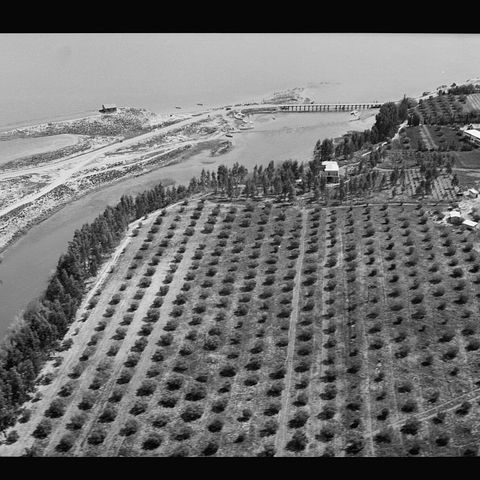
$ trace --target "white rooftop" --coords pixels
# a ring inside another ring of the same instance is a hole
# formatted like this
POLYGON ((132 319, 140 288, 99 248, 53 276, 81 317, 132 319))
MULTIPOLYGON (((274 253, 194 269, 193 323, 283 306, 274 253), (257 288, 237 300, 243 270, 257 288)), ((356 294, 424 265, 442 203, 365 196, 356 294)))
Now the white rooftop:
POLYGON ((459 211, 455 211, 455 210, 450 212, 450 217, 461 217, 461 213, 459 211))
POLYGON ((339 171, 339 167, 337 162, 335 161, 325 161, 321 163, 323 164, 321 165, 325 166, 325 171, 339 171))
POLYGON ((470 192, 474 194, 477 194, 478 196, 479 192, 479 191, 474 188, 470 188, 469 190, 468 188, 468 192, 470 192))
POLYGON ((478 130, 472 129, 468 129, 470 130, 465 130, 465 133, 470 135, 470 136, 474 137, 478 139, 480 139, 480 131, 478 130))
POLYGON ((470 220, 466 219, 468 220, 464 220, 462 223, 467 226, 473 227, 477 226, 478 222, 477 222, 470 220))

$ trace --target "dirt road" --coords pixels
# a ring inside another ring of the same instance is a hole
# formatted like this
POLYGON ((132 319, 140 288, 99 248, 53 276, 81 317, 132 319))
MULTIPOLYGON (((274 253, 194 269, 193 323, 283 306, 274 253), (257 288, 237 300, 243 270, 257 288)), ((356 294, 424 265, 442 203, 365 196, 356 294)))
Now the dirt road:
POLYGON ((296 270, 295 284, 292 297, 292 310, 290 318, 290 327, 288 333, 288 345, 287 354, 285 362, 287 371, 285 377, 285 387, 283 391, 282 402, 282 407, 278 418, 279 427, 275 441, 275 448, 276 452, 275 456, 285 456, 284 452, 286 443, 289 406, 291 392, 291 388, 293 372, 293 359, 295 347, 296 333, 296 327, 298 319, 301 281, 301 270, 305 253, 305 240, 307 227, 306 212, 302 208, 302 226, 301 235, 299 241, 299 255, 297 259, 296 270))
MULTIPOLYGON (((209 118, 210 113, 205 113, 198 116, 192 117, 169 126, 155 129, 150 132, 122 141, 118 141, 90 152, 85 153, 69 159, 64 169, 60 170, 51 182, 38 191, 24 197, 0 210, 0 217, 5 215, 20 207, 36 200, 63 184, 73 176, 84 168, 89 164, 94 162, 98 157, 122 148, 132 146, 150 139, 160 134, 165 134, 182 128, 209 118)), ((12 172, 0 174, 0 180, 25 175, 25 173, 34 174, 53 173, 51 164, 25 170, 20 170, 16 173, 12 172)), ((226 114, 226 109, 216 111, 216 115, 226 114)))

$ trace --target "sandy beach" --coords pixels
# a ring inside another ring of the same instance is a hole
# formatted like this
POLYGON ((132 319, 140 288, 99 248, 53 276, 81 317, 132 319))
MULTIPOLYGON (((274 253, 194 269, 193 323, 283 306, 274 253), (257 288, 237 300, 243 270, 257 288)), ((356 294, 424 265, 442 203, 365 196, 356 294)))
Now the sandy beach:
POLYGON ((207 108, 199 105, 194 111, 182 111, 156 113, 145 110, 121 107, 114 115, 93 114, 84 117, 23 127, 0 133, 0 179, 0 251, 2 251, 30 227, 49 216, 60 207, 92 191, 133 176, 158 169, 188 156, 197 155, 199 164, 207 168, 216 163, 214 155, 223 157, 225 161, 239 161, 250 164, 247 144, 256 147, 255 162, 268 162, 271 156, 277 161, 293 158, 303 161, 309 160, 315 142, 323 135, 337 137, 350 130, 364 130, 373 126, 376 110, 361 111, 355 120, 346 112, 326 114, 329 120, 322 120, 322 134, 317 134, 319 114, 258 114, 250 110, 245 117, 237 114, 245 107, 272 105, 274 109, 276 103, 307 103, 320 100, 313 95, 320 85, 311 84, 307 86, 267 93, 261 97, 246 99, 241 103, 207 108))

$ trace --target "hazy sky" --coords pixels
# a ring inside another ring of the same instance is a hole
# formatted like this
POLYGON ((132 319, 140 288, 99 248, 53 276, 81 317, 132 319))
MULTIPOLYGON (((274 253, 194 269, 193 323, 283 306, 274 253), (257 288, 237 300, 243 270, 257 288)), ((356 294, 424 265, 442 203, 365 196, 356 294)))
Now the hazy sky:
POLYGON ((0 78, 0 109, 11 115, 31 117, 38 114, 63 113, 96 107, 98 103, 134 104, 138 106, 169 105, 181 99, 205 97, 209 101, 216 96, 221 101, 232 96, 263 92, 305 83, 328 81, 377 83, 380 87, 400 81, 408 87, 417 83, 450 76, 480 75, 480 56, 473 54, 480 48, 480 35, 344 34, 1 34, 0 39, 0 55, 2 71, 0 78))

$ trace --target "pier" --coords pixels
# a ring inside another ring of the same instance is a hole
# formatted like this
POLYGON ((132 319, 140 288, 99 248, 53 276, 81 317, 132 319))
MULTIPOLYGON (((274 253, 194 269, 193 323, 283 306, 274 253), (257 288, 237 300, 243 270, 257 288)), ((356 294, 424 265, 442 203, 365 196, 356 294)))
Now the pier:
POLYGON ((372 109, 381 107, 381 103, 375 102, 369 103, 342 103, 332 104, 328 103, 302 104, 293 104, 277 105, 278 110, 282 112, 338 112, 360 110, 372 109))

